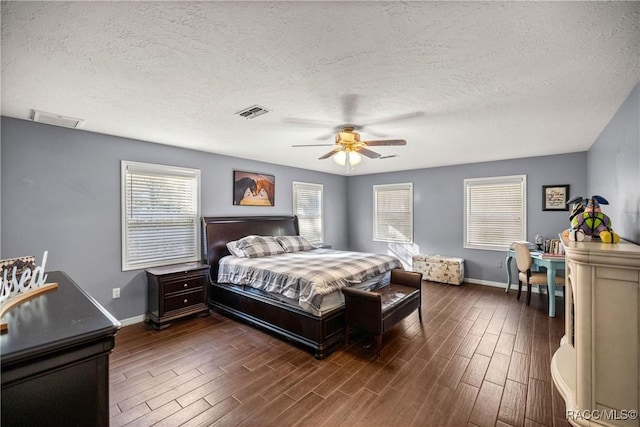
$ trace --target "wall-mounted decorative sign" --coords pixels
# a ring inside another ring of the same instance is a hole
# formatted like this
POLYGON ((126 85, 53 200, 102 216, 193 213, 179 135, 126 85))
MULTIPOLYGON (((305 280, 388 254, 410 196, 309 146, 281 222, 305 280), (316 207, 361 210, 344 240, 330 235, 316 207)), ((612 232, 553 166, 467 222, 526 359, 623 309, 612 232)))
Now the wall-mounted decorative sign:
POLYGON ((234 196, 233 205, 264 206, 274 206, 275 202, 275 177, 272 175, 258 173, 238 171, 233 171, 233 192, 234 196))
POLYGON ((569 199, 569 185, 546 185, 542 187, 543 207, 542 211, 568 211, 569 207, 567 203, 569 199))
MULTIPOLYGON (((53 290, 57 288, 57 283, 46 284, 46 280, 47 276, 44 272, 48 253, 46 250, 43 255, 41 266, 35 266, 35 257, 31 256, 0 260, 0 277, 2 281, 0 285, 0 318, 12 307, 24 301, 47 291, 53 290)), ((8 329, 7 323, 0 323, 0 332, 5 333, 8 329)))

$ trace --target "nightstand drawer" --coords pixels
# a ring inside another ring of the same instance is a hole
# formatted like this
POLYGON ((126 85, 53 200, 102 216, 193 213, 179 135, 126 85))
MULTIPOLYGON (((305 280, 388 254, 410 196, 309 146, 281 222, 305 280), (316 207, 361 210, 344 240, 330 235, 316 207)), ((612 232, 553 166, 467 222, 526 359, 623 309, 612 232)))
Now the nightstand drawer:
POLYGON ((169 296, 174 293, 200 289, 206 285, 206 277, 199 275, 200 276, 184 277, 179 278, 169 281, 165 281, 164 288, 165 296, 169 296))
POLYGON ((164 308, 166 313, 176 310, 184 309, 197 304, 205 304, 203 291, 197 291, 193 292, 175 295, 164 299, 164 308))

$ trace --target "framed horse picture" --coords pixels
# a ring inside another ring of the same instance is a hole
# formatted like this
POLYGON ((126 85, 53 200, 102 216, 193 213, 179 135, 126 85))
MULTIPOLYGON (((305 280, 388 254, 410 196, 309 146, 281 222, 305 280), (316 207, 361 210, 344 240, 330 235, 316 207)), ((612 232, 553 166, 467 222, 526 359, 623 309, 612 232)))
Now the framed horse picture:
POLYGON ((233 205, 258 206, 275 206, 275 179, 274 175, 241 171, 233 171, 233 195, 234 193, 233 205))

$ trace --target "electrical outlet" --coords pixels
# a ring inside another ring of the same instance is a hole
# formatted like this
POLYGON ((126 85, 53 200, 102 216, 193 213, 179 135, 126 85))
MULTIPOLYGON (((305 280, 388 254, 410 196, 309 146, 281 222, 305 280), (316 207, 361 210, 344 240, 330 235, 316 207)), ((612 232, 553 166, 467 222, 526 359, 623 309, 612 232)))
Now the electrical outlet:
POLYGON ((112 297, 113 299, 120 298, 120 288, 113 288, 112 291, 112 297))
POLYGON ((496 268, 502 268, 502 261, 498 260, 497 262, 496 260, 496 268))

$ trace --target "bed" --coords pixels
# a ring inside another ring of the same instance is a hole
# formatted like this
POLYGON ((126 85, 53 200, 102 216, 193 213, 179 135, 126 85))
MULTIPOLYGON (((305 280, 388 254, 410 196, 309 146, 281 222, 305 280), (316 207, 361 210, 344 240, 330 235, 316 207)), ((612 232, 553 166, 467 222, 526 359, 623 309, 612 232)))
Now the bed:
MULTIPOLYGON (((315 357, 321 359, 327 356, 341 343, 344 336, 344 307, 342 293, 338 290, 343 286, 355 286, 366 289, 376 286, 388 276, 388 271, 401 266, 401 262, 393 257, 378 255, 387 259, 365 269, 366 273, 354 273, 348 265, 336 267, 331 259, 343 257, 347 252, 340 252, 324 249, 316 249, 284 255, 286 261, 278 261, 279 255, 242 260, 230 255, 227 244, 251 235, 264 236, 298 236, 299 232, 296 216, 252 216, 248 217, 203 217, 203 257, 210 266, 209 304, 212 309, 266 329, 285 339, 290 340, 313 351, 315 357), (310 264, 309 270, 293 283, 284 268, 294 257, 311 257, 301 262, 310 264), (242 261, 257 269, 247 276, 237 273, 233 265, 242 261), (280 285, 284 288, 274 293, 273 282, 267 282, 263 278, 280 274, 280 285), (347 283, 328 276, 341 269, 347 269, 347 283), (321 286, 317 288, 305 286, 308 277, 321 278, 321 286), (316 271, 312 264, 324 264, 331 265, 329 273, 316 271)), ((355 258, 366 254, 350 252, 355 258)))

